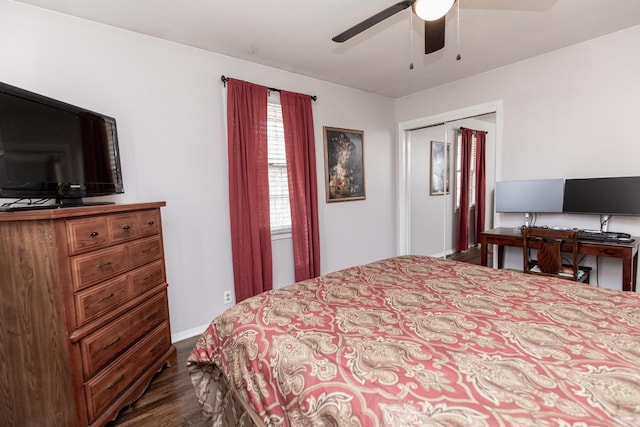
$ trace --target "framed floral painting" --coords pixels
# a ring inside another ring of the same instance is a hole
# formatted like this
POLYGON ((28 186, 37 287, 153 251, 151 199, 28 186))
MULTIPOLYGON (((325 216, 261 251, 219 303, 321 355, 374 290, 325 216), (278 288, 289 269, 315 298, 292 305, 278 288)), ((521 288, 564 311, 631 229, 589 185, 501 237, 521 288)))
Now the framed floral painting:
POLYGON ((364 145, 364 131, 329 127, 324 126, 325 177, 326 201, 331 202, 361 200, 365 199, 364 145))

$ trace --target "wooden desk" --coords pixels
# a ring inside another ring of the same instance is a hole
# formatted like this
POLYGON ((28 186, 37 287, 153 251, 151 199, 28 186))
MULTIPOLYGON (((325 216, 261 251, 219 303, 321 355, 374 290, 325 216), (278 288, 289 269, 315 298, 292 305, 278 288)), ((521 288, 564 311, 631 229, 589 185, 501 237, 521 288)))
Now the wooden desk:
MULTIPOLYGON (((638 250, 640 243, 640 237, 633 236, 634 242, 604 242, 579 240, 578 247, 579 254, 619 258, 622 260, 622 291, 636 291, 636 286, 638 262, 638 250)), ((480 236, 481 254, 481 264, 486 267, 487 263, 488 245, 498 245, 498 251, 497 256, 498 262, 498 268, 502 268, 504 260, 504 247, 506 246, 522 248, 522 236, 519 230, 509 227, 500 227, 482 232, 480 236)))

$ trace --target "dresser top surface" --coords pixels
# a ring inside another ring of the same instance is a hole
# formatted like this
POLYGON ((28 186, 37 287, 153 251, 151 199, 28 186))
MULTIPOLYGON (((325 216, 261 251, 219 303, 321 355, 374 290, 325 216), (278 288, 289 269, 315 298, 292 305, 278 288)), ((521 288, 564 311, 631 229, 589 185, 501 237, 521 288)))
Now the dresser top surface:
POLYGON ((165 206, 166 202, 160 201, 158 202, 135 203, 129 204, 119 204, 91 205, 75 207, 69 207, 46 209, 27 209, 18 211, 0 212, 0 222, 9 221, 49 220, 54 219, 69 218, 93 215, 106 214, 157 208, 165 206))

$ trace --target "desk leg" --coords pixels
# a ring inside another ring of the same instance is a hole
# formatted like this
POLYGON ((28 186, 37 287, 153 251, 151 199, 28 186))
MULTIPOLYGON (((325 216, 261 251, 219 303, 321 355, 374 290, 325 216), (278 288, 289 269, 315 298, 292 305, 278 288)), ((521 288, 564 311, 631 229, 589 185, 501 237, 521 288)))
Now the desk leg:
POLYGON ((480 261, 482 266, 487 266, 488 256, 488 245, 485 239, 481 237, 480 245, 481 249, 480 261))
POLYGON ((497 251, 498 263, 497 267, 498 269, 502 269, 504 266, 504 246, 502 245, 497 245, 497 251))
POLYGON ((625 251, 625 252, 622 258, 622 291, 635 291, 635 280, 637 272, 637 253, 633 256, 625 251))
POLYGON ((633 271, 632 280, 632 292, 636 292, 637 275, 638 265, 638 252, 636 252, 632 259, 632 267, 633 271))
MULTIPOLYGON (((480 261, 482 266, 488 266, 488 251, 489 245, 486 239, 481 237, 480 246, 481 253, 480 256, 480 261)), ((497 248, 497 252, 498 268, 502 270, 504 263, 504 245, 494 245, 498 247, 497 248)), ((496 255, 494 252, 494 256, 496 255)))

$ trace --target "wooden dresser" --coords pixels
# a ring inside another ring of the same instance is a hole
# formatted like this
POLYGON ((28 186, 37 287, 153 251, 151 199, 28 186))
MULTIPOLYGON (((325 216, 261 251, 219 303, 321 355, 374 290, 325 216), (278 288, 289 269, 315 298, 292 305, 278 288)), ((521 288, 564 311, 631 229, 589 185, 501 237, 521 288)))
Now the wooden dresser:
POLYGON ((155 374, 166 365, 176 363, 176 350, 171 341, 160 209, 165 202, 95 206, 0 213, 0 426, 101 426, 114 419, 120 410, 140 397, 155 374))

